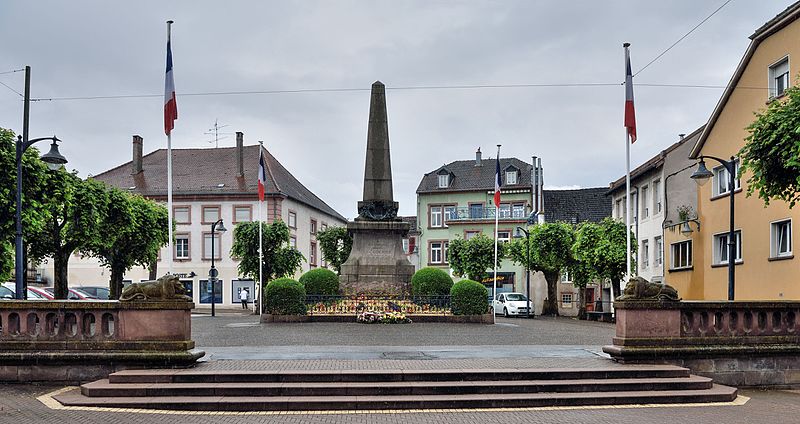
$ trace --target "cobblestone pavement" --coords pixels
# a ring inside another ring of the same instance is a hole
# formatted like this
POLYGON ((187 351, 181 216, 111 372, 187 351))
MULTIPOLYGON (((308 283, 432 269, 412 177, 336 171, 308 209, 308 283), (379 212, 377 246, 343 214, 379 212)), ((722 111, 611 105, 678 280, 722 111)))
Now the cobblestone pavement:
POLYGON ((192 320, 193 338, 199 348, 217 346, 336 346, 344 345, 357 346, 437 346, 460 345, 465 346, 508 345, 574 345, 599 347, 610 343, 615 331, 614 324, 583 321, 567 318, 537 317, 533 319, 511 319, 497 318, 498 325, 425 323, 415 323, 408 325, 370 325, 351 323, 259 324, 258 316, 227 314, 213 317, 207 315, 195 316, 192 320))
POLYGON ((716 406, 618 407, 608 408, 546 409, 495 411, 466 410, 466 411, 355 414, 351 413, 321 414, 246 414, 217 415, 209 412, 178 414, 52 410, 47 407, 35 398, 61 387, 54 386, 21 385, 5 385, 0 388, 0 424, 21 424, 75 423, 86 424, 183 423, 397 423, 493 423, 524 423, 528 424, 549 423, 591 424, 650 423, 745 423, 794 424, 798 422, 797 413, 800 409, 800 394, 786 391, 744 391, 740 394, 751 398, 746 404, 738 406, 730 405, 716 406))

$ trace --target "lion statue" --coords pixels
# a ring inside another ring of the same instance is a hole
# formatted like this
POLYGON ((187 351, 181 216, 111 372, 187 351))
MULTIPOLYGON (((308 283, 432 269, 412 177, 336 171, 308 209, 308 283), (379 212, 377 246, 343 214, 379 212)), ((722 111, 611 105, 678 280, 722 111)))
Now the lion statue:
POLYGON ((641 277, 636 277, 630 279, 624 289, 623 295, 615 299, 620 301, 629 300, 673 301, 680 300, 676 289, 669 285, 650 282, 641 277))
POLYGON ((167 274, 155 281, 150 281, 139 283, 133 283, 124 288, 120 297, 120 301, 139 301, 144 300, 161 301, 165 300, 180 301, 193 301, 190 297, 185 295, 186 291, 184 286, 175 275, 167 274))

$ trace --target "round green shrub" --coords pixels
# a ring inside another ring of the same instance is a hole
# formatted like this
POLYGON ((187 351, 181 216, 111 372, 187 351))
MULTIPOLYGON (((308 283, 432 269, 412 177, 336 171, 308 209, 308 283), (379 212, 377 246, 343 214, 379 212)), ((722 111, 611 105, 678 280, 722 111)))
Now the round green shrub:
POLYGON ((484 285, 472 280, 464 279, 454 284, 450 292, 451 298, 451 307, 454 315, 480 315, 488 313, 488 291, 484 285))
POLYGON ((426 267, 415 272, 411 279, 412 289, 412 294, 416 296, 445 296, 450 294, 453 283, 452 278, 442 269, 430 267, 426 267))
POLYGON ((265 312, 270 314, 283 315, 306 315, 306 292, 302 284, 290 278, 280 278, 270 282, 266 287, 264 295, 265 301, 265 312))
POLYGON ((299 279, 299 281, 304 287, 307 295, 312 295, 331 296, 338 295, 339 287, 339 279, 336 273, 326 268, 318 268, 310 270, 302 275, 299 279))

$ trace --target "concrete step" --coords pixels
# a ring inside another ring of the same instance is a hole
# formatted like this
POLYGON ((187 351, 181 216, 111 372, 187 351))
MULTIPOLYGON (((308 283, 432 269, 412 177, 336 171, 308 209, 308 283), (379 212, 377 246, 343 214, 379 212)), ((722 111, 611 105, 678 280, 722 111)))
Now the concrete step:
POLYGON ((402 381, 380 382, 311 382, 287 383, 275 382, 195 383, 111 383, 107 379, 81 385, 81 394, 90 397, 148 397, 171 396, 248 396, 254 394, 261 396, 368 396, 372 395, 389 396, 463 394, 544 393, 612 392, 627 391, 702 390, 712 388, 712 380, 706 377, 688 376, 689 377, 646 378, 578 379, 467 381, 402 381))
POLYGON ((55 396, 56 400, 67 406, 100 406, 112 408, 136 408, 176 410, 231 411, 333 410, 431 409, 462 408, 491 408, 596 405, 663 404, 733 401, 737 395, 736 388, 714 385, 710 388, 699 390, 667 390, 566 393, 512 393, 382 396, 378 395, 362 396, 199 396, 86 397, 77 390, 55 396))
POLYGON ((635 366, 579 369, 461 369, 439 370, 311 370, 271 371, 232 371, 184 369, 128 370, 114 373, 109 376, 110 383, 215 383, 238 382, 376 382, 405 381, 478 381, 584 379, 689 377, 689 369, 668 365, 633 365, 635 366))

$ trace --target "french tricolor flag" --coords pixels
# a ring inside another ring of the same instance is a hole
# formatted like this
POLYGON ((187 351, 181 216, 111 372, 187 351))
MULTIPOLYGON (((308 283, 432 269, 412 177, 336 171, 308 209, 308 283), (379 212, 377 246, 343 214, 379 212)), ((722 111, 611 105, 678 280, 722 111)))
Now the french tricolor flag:
POLYGON ((258 193, 260 201, 264 201, 265 193, 265 187, 267 179, 266 168, 263 151, 263 148, 260 152, 258 182, 258 193))
POLYGON ((628 47, 628 45, 625 45, 625 64, 626 68, 625 85, 625 91, 626 95, 625 104, 624 125, 627 129, 632 144, 637 140, 636 132, 636 128, 634 104, 634 99, 632 78, 633 78, 630 61, 630 57, 628 47))
POLYGON ((501 187, 502 183, 501 178, 501 173, 499 157, 499 147, 498 150, 498 154, 496 162, 496 169, 495 188, 494 199, 495 207, 499 207, 501 198, 501 187))
POLYGON ((176 95, 173 74, 173 63, 171 49, 170 35, 168 31, 166 66, 165 90, 164 97, 164 125, 166 135, 169 135, 174 127, 174 122, 178 117, 177 110, 176 95))

